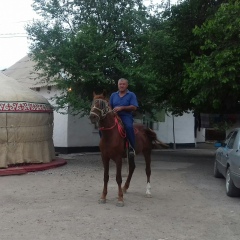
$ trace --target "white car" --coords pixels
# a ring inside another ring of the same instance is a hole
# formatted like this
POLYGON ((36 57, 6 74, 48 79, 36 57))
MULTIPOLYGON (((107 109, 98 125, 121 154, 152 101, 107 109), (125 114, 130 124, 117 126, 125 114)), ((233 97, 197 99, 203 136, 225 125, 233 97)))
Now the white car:
POLYGON ((221 177, 225 177, 226 179, 226 194, 231 197, 235 197, 240 196, 240 128, 236 128, 231 131, 228 135, 225 142, 220 144, 222 145, 216 150, 214 166, 214 177, 218 178, 221 177))

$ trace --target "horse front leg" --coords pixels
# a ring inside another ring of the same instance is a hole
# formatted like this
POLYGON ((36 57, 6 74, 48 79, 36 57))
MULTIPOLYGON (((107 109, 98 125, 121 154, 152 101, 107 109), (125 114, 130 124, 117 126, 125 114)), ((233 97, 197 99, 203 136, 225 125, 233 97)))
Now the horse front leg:
POLYGON ((143 153, 145 159, 146 167, 145 172, 146 170, 147 180, 146 193, 146 197, 147 197, 151 198, 152 197, 151 192, 150 178, 151 174, 151 152, 148 151, 143 153))
POLYGON ((121 185, 122 183, 122 174, 121 176, 122 168, 122 160, 123 159, 119 158, 115 160, 116 164, 116 181, 118 185, 118 201, 116 205, 119 207, 123 207, 124 206, 123 193, 121 185))
POLYGON ((128 188, 129 188, 131 179, 136 166, 135 167, 135 163, 134 156, 129 156, 129 162, 128 160, 129 168, 129 173, 126 181, 123 188, 122 189, 124 193, 126 193, 128 188))
POLYGON ((108 158, 106 158, 102 157, 102 159, 104 167, 104 185, 101 197, 99 200, 99 203, 106 203, 106 198, 108 190, 109 173, 109 163, 110 159, 108 158))

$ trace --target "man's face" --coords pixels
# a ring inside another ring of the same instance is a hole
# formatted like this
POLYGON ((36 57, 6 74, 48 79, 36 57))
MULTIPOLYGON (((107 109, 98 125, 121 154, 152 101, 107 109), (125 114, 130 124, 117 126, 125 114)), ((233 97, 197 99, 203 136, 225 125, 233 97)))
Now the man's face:
POLYGON ((118 88, 120 92, 122 92, 126 91, 127 87, 128 89, 128 84, 126 80, 122 80, 118 82, 118 88))

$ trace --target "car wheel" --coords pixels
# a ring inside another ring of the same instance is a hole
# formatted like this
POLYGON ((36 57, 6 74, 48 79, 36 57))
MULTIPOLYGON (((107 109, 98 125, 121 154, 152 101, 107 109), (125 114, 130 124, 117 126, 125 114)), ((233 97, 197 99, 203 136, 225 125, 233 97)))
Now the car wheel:
POLYGON ((222 178, 223 177, 221 173, 219 171, 217 167, 217 161, 215 158, 214 165, 213 174, 215 178, 222 178))
POLYGON ((227 196, 231 197, 235 197, 240 196, 240 189, 235 186, 231 178, 231 175, 229 167, 227 170, 226 179, 226 192, 227 196))

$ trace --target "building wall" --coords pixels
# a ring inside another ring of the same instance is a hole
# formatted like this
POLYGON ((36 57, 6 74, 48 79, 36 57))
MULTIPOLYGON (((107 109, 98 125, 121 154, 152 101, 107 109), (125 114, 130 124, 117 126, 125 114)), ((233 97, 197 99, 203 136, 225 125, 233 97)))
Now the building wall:
MULTIPOLYGON (((98 147, 100 138, 99 137, 98 129, 95 129, 94 125, 90 123, 90 121, 87 116, 83 117, 75 116, 67 114, 66 115, 54 112, 54 129, 53 136, 54 144, 56 148, 72 148, 72 151, 77 151, 77 149, 89 149, 89 150, 93 147, 98 147)), ((196 142, 202 142, 205 137, 204 132, 198 133, 197 137, 195 140, 194 131, 194 118, 192 113, 186 113, 182 115, 184 116, 174 117, 175 135, 175 141, 176 145, 181 145, 185 146, 190 145, 194 147, 196 142)), ((156 123, 153 124, 153 129, 156 133, 158 138, 162 141, 168 144, 174 144, 173 135, 173 120, 171 114, 167 115, 166 113, 165 117, 165 121, 156 123)), ((41 88, 39 94, 40 94, 49 100, 50 103, 54 105, 54 103, 50 98, 57 94, 58 94, 58 90, 53 86, 50 91, 45 87, 41 88)), ((136 119, 136 122, 141 122, 141 119, 136 119)))
POLYGON ((68 116, 66 115, 61 114, 56 112, 54 112, 54 125, 53 136, 54 146, 57 147, 67 147, 68 145, 68 131, 67 127, 68 123, 68 116))
MULTIPOLYGON (((175 139, 175 143, 179 145, 189 144, 193 145, 195 144, 194 127, 194 118, 192 113, 186 113, 182 115, 184 116, 174 117, 174 125, 175 139)), ((167 113, 165 117, 165 122, 159 122, 158 125, 158 130, 155 130, 159 139, 164 142, 168 144, 174 143, 173 130, 173 118, 171 114, 167 115, 167 113)))
POLYGON ((94 125, 92 124, 91 123, 87 116, 80 118, 82 117, 70 115, 68 117, 68 146, 71 147, 80 147, 78 146, 85 147, 99 146, 99 141, 100 139, 98 129, 95 129, 94 125))
MULTIPOLYGON (((54 146, 57 148, 71 148, 90 147, 94 147, 99 145, 99 134, 97 129, 95 129, 94 125, 90 123, 90 121, 87 116, 83 117, 70 115, 71 114, 62 114, 54 111, 54 125, 53 136, 54 146)), ((52 86, 50 91, 46 87, 42 87, 38 93, 48 99, 48 101, 54 106, 54 102, 50 99, 59 93, 56 87, 52 86)))
POLYGON ((205 130, 207 129, 204 128, 200 128, 200 130, 201 131, 197 130, 196 141, 197 143, 201 143, 205 142, 205 130))
MULTIPOLYGON (((64 114, 61 114, 55 111, 54 112, 54 119, 53 138, 54 146, 57 147, 67 147, 68 145, 68 130, 68 115, 64 114)), ((50 99, 55 96, 54 95, 58 94, 58 91, 56 87, 52 86, 50 91, 49 89, 48 91, 47 87, 42 87, 38 93, 45 97, 50 103, 50 104, 54 105, 54 102, 50 99)))

